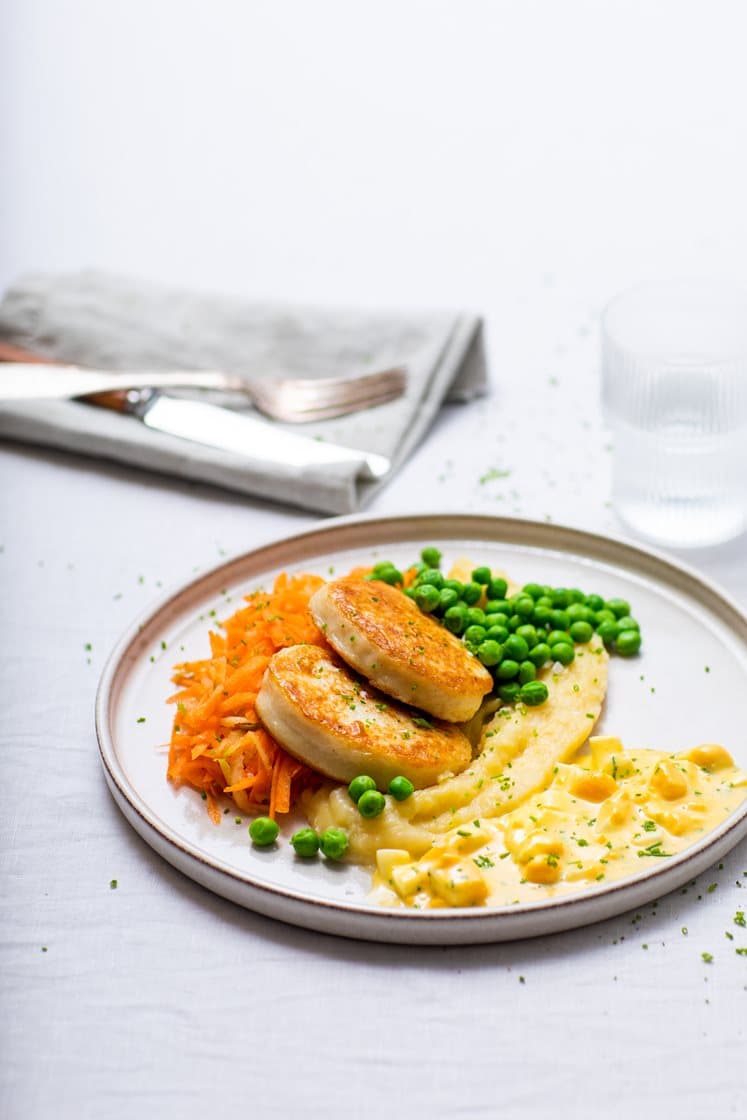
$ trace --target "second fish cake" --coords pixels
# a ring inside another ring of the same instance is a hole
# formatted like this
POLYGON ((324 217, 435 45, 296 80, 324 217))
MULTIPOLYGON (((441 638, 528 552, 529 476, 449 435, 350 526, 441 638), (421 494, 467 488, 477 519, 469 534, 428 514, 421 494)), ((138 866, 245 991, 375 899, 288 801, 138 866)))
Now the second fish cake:
POLYGON ((346 576, 325 584, 311 598, 310 607, 313 618, 329 643, 346 662, 383 692, 449 722, 467 721, 475 714, 483 698, 493 687, 492 677, 485 667, 470 653, 459 639, 419 610, 413 601, 399 590, 383 582, 354 576, 346 576))

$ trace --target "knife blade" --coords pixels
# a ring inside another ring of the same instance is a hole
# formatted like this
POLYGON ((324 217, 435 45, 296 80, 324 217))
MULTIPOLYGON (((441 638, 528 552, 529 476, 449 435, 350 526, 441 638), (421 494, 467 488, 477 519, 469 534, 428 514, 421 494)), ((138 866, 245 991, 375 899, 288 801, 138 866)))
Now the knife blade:
POLYGON ((361 479, 370 481, 382 479, 389 471, 392 463, 385 456, 289 432, 275 423, 217 405, 169 396, 150 388, 114 393, 102 393, 83 399, 84 403, 117 410, 138 419, 153 430, 216 449, 228 451, 253 461, 260 465, 275 464, 281 467, 309 468, 348 464, 359 464, 361 479))

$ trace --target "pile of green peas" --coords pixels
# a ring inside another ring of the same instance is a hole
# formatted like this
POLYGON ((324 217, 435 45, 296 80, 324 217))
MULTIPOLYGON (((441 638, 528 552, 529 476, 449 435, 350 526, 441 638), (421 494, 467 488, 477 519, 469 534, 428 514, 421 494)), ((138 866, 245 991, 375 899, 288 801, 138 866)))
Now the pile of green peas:
MULTIPOLYGON (((357 806, 359 812, 365 819, 372 819, 378 816, 384 810, 386 803, 385 795, 378 790, 376 781, 368 775, 358 775, 349 783, 348 792, 351 799, 357 806)), ((410 780, 400 774, 391 780, 388 787, 389 794, 397 801, 403 801, 410 797, 414 791, 414 785, 410 780)))
MULTIPOLYGON (((459 638, 493 675, 495 694, 506 703, 520 702, 532 707, 543 703, 548 697, 547 685, 536 679, 538 670, 549 663, 571 664, 576 657, 576 646, 589 643, 595 632, 609 650, 627 658, 638 653, 641 645, 640 629, 626 599, 608 598, 572 589, 527 582, 517 594, 509 596, 506 579, 493 576, 488 566, 475 567, 468 582, 445 578, 440 567, 442 556, 436 547, 423 548, 413 584, 404 590, 422 612, 432 616, 459 638)), ((394 586, 403 586, 404 576, 390 561, 377 564, 367 578, 381 579, 394 586)))
MULTIPOLYGON (((343 829, 331 827, 318 834, 312 827, 306 827, 294 832, 290 841, 297 856, 307 859, 313 859, 320 853, 329 860, 336 861, 343 859, 349 845, 348 835, 343 829)), ((375 780, 367 775, 358 775, 349 783, 348 792, 363 818, 374 819, 385 809, 386 796, 378 790, 375 780)), ((254 845, 259 848, 266 848, 275 844, 279 834, 279 827, 276 821, 268 817, 257 817, 249 825, 249 834, 254 845)), ((389 783, 388 792, 396 801, 404 801, 414 793, 414 785, 405 777, 400 775, 393 778, 389 783)))
MULTIPOLYGON (((297 831, 291 838, 291 843, 297 855, 306 858, 315 858, 320 851, 328 860, 341 860, 348 848, 348 837, 344 830, 332 827, 319 834, 310 826, 297 831)), ((271 817, 256 817, 249 826, 249 834, 255 847, 266 848, 275 844, 279 834, 279 825, 271 817)))

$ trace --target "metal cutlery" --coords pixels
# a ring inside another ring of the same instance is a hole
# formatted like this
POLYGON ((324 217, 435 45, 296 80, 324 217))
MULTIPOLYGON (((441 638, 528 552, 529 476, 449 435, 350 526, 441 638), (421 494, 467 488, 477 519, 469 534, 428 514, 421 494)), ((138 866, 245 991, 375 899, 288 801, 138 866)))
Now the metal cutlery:
POLYGON ((384 456, 297 434, 271 424, 246 412, 238 412, 205 402, 175 398, 150 387, 125 392, 107 393, 84 399, 85 403, 113 409, 136 418, 150 428, 178 438, 236 454, 255 463, 264 471, 269 463, 283 471, 294 471, 328 467, 347 463, 357 465, 360 477, 370 480, 382 479, 391 468, 390 460, 384 456))
POLYGON ((34 360, 2 361, 3 347, 0 343, 0 402, 76 398, 106 392, 143 388, 189 388, 224 391, 245 396, 259 411, 272 418, 290 423, 303 423, 333 418, 386 403, 402 395, 406 387, 406 371, 399 367, 353 377, 313 378, 289 378, 259 380, 213 370, 168 370, 106 371, 34 360))

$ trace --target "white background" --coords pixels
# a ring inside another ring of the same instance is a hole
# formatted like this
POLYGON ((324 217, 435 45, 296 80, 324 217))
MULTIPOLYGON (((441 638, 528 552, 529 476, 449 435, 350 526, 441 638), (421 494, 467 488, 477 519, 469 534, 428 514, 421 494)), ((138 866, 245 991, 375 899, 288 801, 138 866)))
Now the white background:
MULTIPOLYGON (((597 318, 608 297, 631 284, 662 274, 719 273, 742 278, 746 258, 747 10, 742 3, 560 0, 350 3, 0 0, 0 287, 28 270, 97 267, 249 297, 365 306, 470 308, 486 315, 494 391, 484 403, 446 410, 423 447, 372 507, 376 511, 462 509, 548 518, 600 531, 620 531, 609 503, 609 443, 598 409, 597 318)), ((272 1118, 401 1115, 442 1117, 650 1116, 689 1118, 741 1116, 747 1108, 744 1061, 747 960, 733 951, 747 940, 732 918, 747 902, 747 849, 744 845, 692 891, 588 930, 509 946, 423 951, 356 944, 285 928, 214 898, 164 865, 129 829, 105 790, 96 755, 91 712, 98 674, 115 639, 154 596, 218 560, 314 521, 304 514, 77 458, 8 444, 0 452, 0 622, 2 637, 2 987, 0 1112, 11 1118, 227 1115, 239 1109, 272 1118)), ((688 559, 747 603, 745 539, 688 559)))

